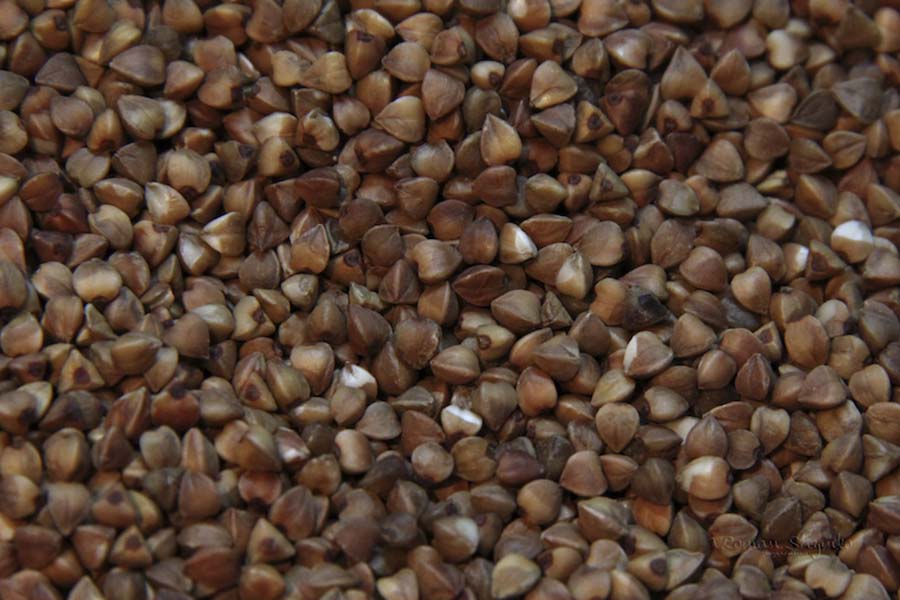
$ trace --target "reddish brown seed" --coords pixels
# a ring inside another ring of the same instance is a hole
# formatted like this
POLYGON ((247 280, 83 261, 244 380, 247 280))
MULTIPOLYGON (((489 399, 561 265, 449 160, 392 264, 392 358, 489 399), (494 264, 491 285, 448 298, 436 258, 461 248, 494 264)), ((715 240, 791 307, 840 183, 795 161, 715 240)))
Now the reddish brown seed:
POLYGON ((0 598, 151 598, 502 599, 889 597, 900 587, 900 393, 900 157, 900 14, 895 3, 762 0, 377 0, 260 0, 239 3, 0 0, 0 581, 0 598))

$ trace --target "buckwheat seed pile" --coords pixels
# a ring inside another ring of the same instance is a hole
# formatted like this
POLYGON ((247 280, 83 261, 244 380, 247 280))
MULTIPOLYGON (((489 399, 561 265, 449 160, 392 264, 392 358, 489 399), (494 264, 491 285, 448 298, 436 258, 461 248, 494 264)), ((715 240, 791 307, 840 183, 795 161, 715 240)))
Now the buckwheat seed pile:
POLYGON ((0 600, 509 600, 900 599, 900 4, 891 0, 206 0, 0 0, 0 600))

